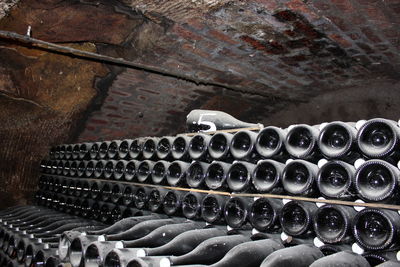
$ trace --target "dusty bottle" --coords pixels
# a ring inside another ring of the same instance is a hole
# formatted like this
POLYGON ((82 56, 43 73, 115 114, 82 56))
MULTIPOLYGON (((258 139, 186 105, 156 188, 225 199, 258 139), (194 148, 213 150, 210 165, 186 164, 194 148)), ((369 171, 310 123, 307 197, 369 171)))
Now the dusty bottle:
POLYGON ((282 201, 277 199, 259 198, 252 204, 250 209, 249 216, 249 220, 252 226, 257 230, 261 232, 277 233, 280 229, 279 215, 283 205, 282 201))
POLYGON ((381 250, 389 248, 398 244, 399 229, 400 225, 399 214, 395 211, 380 209, 366 208, 357 213, 353 222, 353 233, 357 243, 363 248, 370 250, 381 250))
POLYGON ((186 182, 190 188, 204 188, 205 186, 205 175, 209 165, 210 164, 198 161, 193 161, 190 165, 187 170, 186 177, 186 182))
POLYGON ((126 169, 126 167, 128 163, 128 161, 124 160, 120 160, 118 161, 117 161, 114 167, 114 170, 112 178, 115 180, 122 180, 124 177, 126 169))
POLYGON ((172 144, 172 157, 176 160, 185 160, 189 159, 189 145, 191 138, 188 136, 184 135, 180 135, 176 137, 175 138, 172 144))
POLYGON ((343 251, 327 256, 323 257, 317 260, 310 265, 310 267, 314 267, 345 266, 364 267, 369 267, 370 265, 366 259, 360 255, 353 253, 350 251, 343 251))
POLYGON ((259 192, 272 193, 279 194, 283 192, 282 181, 281 183, 282 177, 282 173, 285 165, 277 161, 269 159, 265 160, 258 161, 258 162, 252 174, 252 182, 255 188, 259 192))
POLYGON ((137 171, 136 177, 137 175, 137 180, 141 183, 148 183, 150 182, 152 170, 155 163, 155 162, 148 160, 144 160, 143 162, 142 160, 138 166, 137 171))
POLYGON ((144 141, 143 146, 143 152, 142 150, 143 158, 146 159, 153 159, 157 158, 157 153, 156 155, 157 149, 157 145, 159 138, 155 138, 154 137, 150 138, 146 138, 144 141))
POLYGON ((288 153, 292 156, 296 158, 308 160, 312 161, 318 159, 320 154, 317 144, 319 133, 319 127, 315 126, 311 126, 304 124, 300 124, 298 125, 294 125, 288 128, 288 130, 285 141, 285 146, 288 153))
POLYGON ((264 259, 260 266, 263 267, 268 267, 289 266, 308 267, 314 262, 324 256, 321 251, 317 248, 310 245, 299 245, 278 250, 272 253, 264 259))
POLYGON ((124 180, 129 181, 131 181, 136 177, 137 173, 137 168, 140 162, 136 160, 131 160, 127 162, 125 166, 124 176, 124 180))
POLYGON ((170 186, 181 186, 185 184, 186 180, 186 172, 190 165, 189 163, 181 161, 175 161, 170 164, 170 165, 167 170, 167 181, 170 186))
POLYGON ((280 219, 282 229, 287 235, 297 237, 307 237, 313 235, 313 217, 318 207, 314 203, 295 201, 290 201, 283 206, 281 210, 280 219))
POLYGON ((308 196, 312 196, 317 193, 315 180, 316 180, 318 172, 318 166, 309 162, 302 160, 293 160, 285 165, 282 175, 282 183, 284 190, 290 194, 297 195, 308 196))
POLYGON ((226 178, 227 184, 230 189, 235 192, 242 192, 247 191, 249 192, 254 191, 252 181, 252 175, 256 165, 248 162, 242 161, 235 161, 230 167, 227 173, 226 178))
POLYGON ((165 214, 170 215, 178 215, 181 213, 182 209, 182 198, 185 192, 181 191, 171 190, 166 193, 163 200, 163 210, 165 214))
POLYGON ((225 204, 228 199, 228 197, 220 195, 212 194, 207 194, 209 195, 205 196, 201 204, 201 215, 203 219, 207 222, 211 224, 216 224, 224 222, 224 208, 225 204))
POLYGON ((148 196, 148 206, 149 210, 153 212, 162 211, 162 207, 165 195, 167 194, 168 190, 167 190, 163 188, 155 188, 151 190, 148 196))
POLYGON ((120 159, 128 159, 129 157, 129 151, 131 144, 134 141, 131 139, 125 139, 124 141, 123 139, 119 145, 117 153, 117 157, 120 159))
POLYGON ((278 160, 283 160, 287 159, 287 153, 284 145, 284 141, 286 137, 286 131, 280 128, 272 126, 269 126, 262 129, 258 134, 256 139, 255 148, 258 154, 265 158, 272 158, 278 160))
POLYGON ((334 198, 347 200, 348 199, 353 199, 356 195, 353 184, 354 176, 356 171, 354 166, 342 161, 334 160, 326 163, 319 169, 316 182, 320 193, 327 198, 334 198))
POLYGON ((222 130, 244 128, 248 128, 255 127, 259 128, 263 126, 259 124, 243 122, 224 112, 212 110, 207 110, 195 109, 190 112, 187 116, 186 124, 189 132, 197 132, 201 131, 204 132, 222 130))
POLYGON ((153 165, 153 168, 151 174, 151 179, 154 184, 167 184, 167 171, 169 167, 170 163, 170 162, 162 160, 158 161, 153 165))
POLYGON ((319 134, 318 141, 318 145, 320 150, 325 157, 333 159, 340 159, 344 161, 353 163, 356 159, 360 158, 360 154, 357 145, 357 140, 356 136, 357 134, 357 130, 355 127, 355 123, 346 123, 338 121, 334 121, 327 124, 323 126, 319 134))
POLYGON ((226 203, 224 208, 224 212, 225 220, 230 227, 235 228, 239 228, 243 226, 247 221, 249 212, 251 205, 254 201, 253 198, 237 197, 231 197, 226 203))
POLYGON ((165 136, 161 138, 158 141, 156 148, 156 154, 158 158, 164 160, 173 158, 172 157, 172 147, 174 139, 174 137, 170 136, 165 136))
POLYGON ((234 158, 236 159, 243 160, 251 160, 256 156, 254 152, 255 150, 255 145, 258 133, 252 131, 246 130, 242 130, 236 133, 235 133, 231 141, 230 148, 231 153, 234 158))
POLYGON ((142 155, 143 149, 143 145, 145 140, 142 138, 136 138, 130 143, 129 150, 129 157, 132 159, 139 159, 142 155))
POLYGON ((233 137, 233 134, 221 132, 214 134, 211 138, 209 142, 208 149, 210 157, 216 160, 227 160, 231 158, 230 149, 231 142, 233 137))
POLYGON ((394 166, 389 163, 382 160, 369 160, 365 162, 357 169, 354 180, 355 187, 357 192, 360 197, 368 201, 373 201, 388 202, 397 203, 398 201, 399 190, 398 190, 400 175, 400 171, 394 166))
POLYGON ((203 199, 206 195, 202 193, 194 192, 188 192, 183 196, 182 201, 182 212, 185 217, 189 219, 193 220, 201 218, 201 204, 203 199))
POLYGON ((223 191, 228 187, 226 181, 226 177, 231 164, 226 163, 221 161, 213 161, 208 167, 208 168, 205 174, 205 182, 208 188, 212 190, 221 190, 223 191))
POLYGON ((189 157, 194 160, 203 160, 207 159, 208 155, 208 148, 211 137, 210 135, 199 133, 192 137, 189 143, 189 157))
POLYGON ((327 204, 318 208, 314 215, 314 230, 318 238, 323 242, 331 244, 334 243, 349 243, 353 241, 352 233, 351 229, 351 225, 355 216, 357 212, 351 207, 339 205, 331 205, 327 204))

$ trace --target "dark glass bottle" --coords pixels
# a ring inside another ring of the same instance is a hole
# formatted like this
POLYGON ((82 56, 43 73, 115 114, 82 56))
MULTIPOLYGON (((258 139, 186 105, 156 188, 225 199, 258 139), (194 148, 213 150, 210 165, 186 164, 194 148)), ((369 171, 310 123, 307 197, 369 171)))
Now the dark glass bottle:
POLYGON ((226 203, 224 208, 224 212, 225 220, 230 227, 235 229, 236 228, 240 228, 247 223, 249 212, 251 206, 254 201, 253 198, 241 197, 231 197, 226 203))
POLYGON ((111 195, 110 199, 112 203, 119 204, 117 203, 122 203, 123 193, 124 195, 125 186, 122 184, 116 183, 114 184, 113 185, 111 191, 111 195))
POLYGON ((308 237, 313 235, 313 217, 317 209, 316 203, 303 202, 297 201, 290 201, 283 206, 281 210, 280 219, 281 226, 283 230, 287 235, 297 237, 308 237))
POLYGON ((219 261, 209 266, 212 267, 217 267, 236 266, 247 267, 258 266, 262 263, 265 258, 273 252, 284 248, 282 244, 278 241, 270 239, 264 239, 260 240, 252 241, 239 244, 234 247, 219 261))
POLYGON ((105 179, 111 179, 113 177, 115 169, 115 164, 116 166, 117 162, 116 160, 108 160, 104 166, 104 170, 103 173, 105 179))
POLYGON ((243 122, 224 112, 212 110, 207 110, 195 109, 190 112, 187 116, 186 124, 189 132, 210 131, 224 130, 231 129, 245 128, 256 127, 262 127, 262 125, 258 124, 243 122))
POLYGON ((124 174, 124 180, 128 181, 132 181, 136 176, 137 172, 137 168, 140 162, 140 161, 135 160, 131 160, 126 163, 124 174))
POLYGON ((242 130, 236 133, 235 133, 231 141, 230 148, 231 153, 234 158, 236 159, 243 160, 250 160, 254 158, 255 145, 258 133, 252 131, 246 130, 242 130))
POLYGON ((356 159, 360 158, 360 153, 359 153, 356 140, 357 131, 355 127, 355 123, 346 123, 338 121, 334 121, 329 123, 322 127, 318 139, 318 146, 322 154, 326 157, 332 159, 340 159, 344 161, 353 163, 356 159))
POLYGON ((151 190, 148 197, 148 207, 150 211, 155 212, 162 211, 162 207, 165 195, 169 191, 163 188, 155 188, 151 190))
POLYGON ((226 202, 229 198, 226 196, 214 194, 207 194, 209 195, 205 196, 201 204, 201 215, 203 219, 207 222, 211 224, 216 224, 224 222, 224 209, 226 202))
POLYGON ((232 191, 237 192, 249 191, 253 191, 252 176, 254 170, 256 166, 256 165, 248 162, 242 161, 235 161, 230 167, 227 173, 226 177, 226 181, 228 186, 232 191))
POLYGON ((131 139, 125 139, 124 141, 123 139, 119 145, 117 155, 119 159, 127 159, 129 158, 129 154, 131 143, 134 141, 131 139))
POLYGON ((249 215, 249 220, 252 226, 257 230, 261 232, 276 233, 280 230, 280 226, 279 215, 283 205, 282 201, 277 199, 259 198, 251 205, 249 215))
POLYGON ((191 139, 189 143, 189 147, 188 154, 189 152, 189 157, 194 160, 203 160, 207 158, 208 156, 208 148, 211 137, 210 135, 206 134, 199 133, 199 134, 194 135, 191 139))
POLYGON ((309 162, 302 160, 293 160, 285 165, 282 175, 282 183, 284 190, 290 194, 297 195, 308 196, 312 196, 316 194, 316 185, 315 181, 318 173, 318 166, 309 162))
POLYGON ((170 215, 178 215, 181 213, 182 207, 182 199, 184 192, 182 191, 178 191, 174 190, 172 191, 168 191, 165 195, 163 201, 163 210, 165 214, 170 215))
POLYGON ((286 266, 307 267, 317 260, 324 256, 321 251, 317 248, 311 245, 302 244, 297 246, 289 247, 272 252, 269 256, 267 256, 261 264, 260 267, 269 267, 286 266))
POLYGON ((155 163, 155 162, 149 160, 145 160, 140 162, 137 168, 137 172, 136 174, 137 180, 141 183, 149 183, 151 179, 151 175, 153 167, 155 163))
POLYGON ((277 160, 283 160, 287 159, 287 153, 284 145, 284 141, 286 137, 286 131, 280 128, 272 126, 268 126, 263 129, 258 133, 255 144, 255 149, 259 155, 265 158, 273 158, 277 160))
POLYGON ((193 161, 190 165, 187 170, 186 177, 186 182, 190 188, 204 188, 205 186, 205 175, 209 165, 210 164, 198 161, 193 161))
POLYGON ((339 205, 328 205, 330 204, 319 207, 314 215, 314 230, 317 236, 322 242, 330 244, 337 243, 349 243, 353 241, 351 229, 351 225, 355 216, 357 212, 351 207, 339 205))
POLYGON ((107 162, 106 160, 100 160, 96 162, 94 172, 94 177, 97 178, 102 178, 104 174, 104 169, 107 162))
POLYGON ((369 267, 370 265, 366 259, 362 256, 354 253, 350 251, 341 251, 325 257, 319 259, 310 265, 310 267, 316 267, 337 266, 342 266, 363 267, 369 267))
POLYGON ((221 132, 217 133, 215 133, 211 138, 209 142, 208 149, 210 157, 216 160, 226 160, 231 158, 230 149, 231 142, 233 137, 233 134, 221 132))
MULTIPOLYGON (((81 144, 73 144, 72 153, 72 160, 78 160, 79 158, 80 152, 80 148, 81 144)), ((59 155, 61 155, 60 153, 59 155)))
POLYGON ((201 243, 194 249, 188 253, 180 256, 172 256, 168 258, 171 265, 177 265, 200 264, 205 264, 209 265, 217 262, 223 258, 228 252, 236 246, 242 243, 250 241, 250 237, 242 235, 230 235, 226 236, 219 236, 207 239, 201 243))
POLYGON ((170 165, 167 170, 167 181, 170 186, 180 186, 185 185, 186 179, 186 172, 190 165, 189 163, 182 161, 175 161, 170 164, 170 165))
POLYGON ((66 144, 65 147, 65 152, 64 159, 67 160, 71 159, 72 158, 72 154, 73 146, 69 144, 66 144))
POLYGON ((99 150, 101 143, 102 142, 95 142, 95 144, 94 142, 89 150, 89 153, 90 159, 100 159, 99 154, 99 150))
POLYGON ((134 205, 135 200, 136 192, 138 188, 138 187, 130 185, 126 185, 124 189, 122 198, 122 202, 125 206, 129 206, 134 205))
POLYGON ((112 183, 104 182, 101 187, 100 190, 100 197, 102 201, 107 202, 111 201, 112 189, 113 185, 112 183))
POLYGON ((117 159, 119 155, 118 156, 119 151, 119 147, 120 147, 122 141, 120 140, 114 140, 112 141, 111 141, 107 151, 107 155, 108 159, 117 159))
POLYGON ((149 193, 151 192, 151 188, 147 187, 138 187, 135 193, 134 204, 134 206, 138 209, 147 209, 148 205, 148 201, 149 193))
POLYGON ((320 154, 317 144, 319 133, 319 128, 316 126, 311 126, 304 124, 297 124, 299 125, 294 125, 288 128, 288 130, 285 141, 285 146, 288 153, 293 157, 312 161, 318 159, 320 154))
POLYGON ((255 188, 258 192, 279 194, 283 192, 282 183, 281 181, 282 177, 282 173, 285 165, 277 161, 268 159, 259 161, 253 171, 252 178, 252 182, 255 188))
POLYGON ((95 175, 94 174, 95 168, 97 161, 93 160, 89 160, 91 161, 88 161, 85 168, 85 173, 84 175, 86 178, 90 178, 95 175))
POLYGON ((357 142, 360 149, 363 154, 369 158, 383 158, 387 160, 391 161, 391 163, 397 163, 400 158, 399 147, 399 142, 400 130, 397 122, 391 120, 376 118, 367 121, 362 125, 357 134, 357 142))
POLYGON ((75 177, 77 173, 77 170, 79 161, 72 161, 70 164, 69 168, 69 172, 68 176, 73 177, 75 177))
POLYGON ((226 163, 221 161, 213 161, 208 167, 208 168, 205 174, 205 182, 208 188, 212 190, 220 190, 224 191, 227 188, 226 177, 231 164, 226 163))
POLYGON ((162 160, 158 161, 153 165, 151 176, 151 179, 154 185, 155 184, 167 184, 167 180, 166 182, 167 176, 167 171, 170 164, 170 162, 162 160))
POLYGON ((399 214, 395 211, 380 209, 366 208, 357 213, 353 222, 353 233, 357 243, 363 248, 370 250, 383 250, 399 244, 399 230, 400 225, 399 214))
POLYGON ((172 157, 176 160, 185 160, 189 159, 189 145, 191 138, 191 137, 184 135, 180 135, 176 137, 175 138, 172 144, 172 157))
POLYGON ((144 140, 143 138, 136 138, 130 143, 129 150, 129 157, 132 159, 139 159, 142 155, 144 140))
POLYGON ((172 147, 174 139, 174 137, 170 136, 164 136, 158 141, 156 149, 156 154, 158 158, 164 160, 171 159, 172 157, 172 147))
POLYGON ((357 170, 355 176, 354 182, 356 190, 359 196, 363 199, 369 201, 373 201, 399 203, 398 199, 399 191, 398 189, 400 176, 400 171, 394 166, 389 163, 382 160, 368 160, 361 165, 357 170))
POLYGON ((92 143, 89 142, 85 143, 80 144, 79 149, 78 159, 82 160, 85 159, 90 159, 90 153, 92 146, 96 143, 92 143))
POLYGON ((189 219, 193 220, 201 218, 201 204, 203 199, 206 195, 202 193, 194 192, 188 192, 183 196, 182 201, 182 212, 185 217, 189 219))
POLYGON ((351 165, 343 161, 333 160, 326 163, 319 169, 316 183, 320 193, 325 197, 328 198, 344 199, 345 200, 350 199, 354 199, 356 194, 354 189, 353 182, 356 169, 351 165))
POLYGON ((124 160, 121 160, 117 161, 114 167, 113 178, 115 180, 122 180, 124 177, 126 169, 126 167, 128 163, 128 161, 124 160))
POLYGON ((153 159, 157 158, 157 153, 156 155, 157 149, 157 145, 159 138, 147 138, 144 140, 143 147, 143 152, 142 150, 143 158, 146 159, 153 159))

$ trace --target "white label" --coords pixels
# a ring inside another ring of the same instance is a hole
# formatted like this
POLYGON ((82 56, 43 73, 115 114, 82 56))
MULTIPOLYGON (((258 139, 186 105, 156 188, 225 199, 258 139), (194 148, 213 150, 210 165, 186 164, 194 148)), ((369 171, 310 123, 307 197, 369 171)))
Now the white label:
POLYGON ((354 243, 352 246, 352 251, 355 253, 360 255, 364 253, 364 249, 360 247, 357 243, 354 243))
POLYGON ((214 116, 217 114, 215 113, 204 113, 199 116, 198 125, 205 125, 211 127, 207 130, 203 130, 202 132, 209 132, 216 131, 216 127, 215 123, 206 120, 202 117, 209 116, 214 116))
POLYGON ((135 256, 140 257, 146 257, 146 253, 144 249, 139 249, 136 254, 138 254, 135 256))
MULTIPOLYGON (((359 212, 360 211, 366 208, 362 206, 354 206, 354 209, 359 212)), ((365 203, 363 200, 359 199, 358 199, 354 202, 357 203, 365 203)))
POLYGON ((282 241, 286 241, 289 237, 286 233, 282 232, 281 235, 281 239, 282 241))
POLYGON ((105 242, 106 240, 104 235, 99 235, 101 236, 97 236, 99 237, 97 238, 99 242, 105 242))
POLYGON ((361 158, 359 159, 357 159, 354 163, 354 167, 357 169, 361 167, 361 165, 365 163, 365 160, 361 158))
POLYGON ((167 258, 162 258, 159 263, 159 266, 162 267, 170 267, 171 265, 171 263, 169 259, 167 258))
POLYGON ((319 248, 320 247, 324 245, 324 243, 317 237, 315 237, 313 241, 314 245, 319 248))
POLYGON ((319 168, 323 168, 321 167, 327 163, 329 161, 325 159, 321 159, 317 162, 319 163, 317 164, 319 168))
POLYGON ((124 246, 123 242, 119 241, 117 241, 115 245, 115 248, 118 249, 123 249, 124 247, 124 246))
POLYGON ((355 128, 358 130, 368 121, 365 120, 360 120, 356 122, 355 128))
MULTIPOLYGON (((316 202, 316 205, 318 208, 323 206, 327 204, 326 203, 320 202, 316 202)), ((322 197, 320 197, 317 199, 324 200, 326 199, 322 197)))

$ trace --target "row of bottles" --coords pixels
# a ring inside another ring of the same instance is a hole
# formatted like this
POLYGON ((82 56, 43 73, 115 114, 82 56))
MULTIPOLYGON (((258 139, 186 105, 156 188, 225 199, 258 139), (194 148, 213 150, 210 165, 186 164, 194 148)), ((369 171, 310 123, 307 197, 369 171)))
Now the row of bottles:
MULTIPOLYGON (((270 235, 242 230, 230 230, 223 227, 184 219, 177 217, 169 217, 159 214, 152 214, 125 218, 109 226, 61 213, 38 206, 19 206, 0 212, 0 266, 49 266, 71 266, 75 267, 86 266, 161 266, 201 265, 218 267, 229 266, 238 266, 251 267, 255 266, 270 267, 286 266, 290 265, 302 267, 343 266, 398 266, 395 249, 368 252, 359 254, 355 253, 346 245, 338 246, 330 245, 316 246, 309 239, 287 241, 276 235, 270 235)), ((382 235, 376 234, 379 240, 382 235)), ((291 227, 297 228, 292 222, 291 227)))
POLYGON ((204 162, 194 161, 190 163, 179 161, 170 162, 164 161, 115 161, 83 161, 78 164, 76 161, 53 161, 48 165, 42 166, 43 172, 51 176, 63 175, 69 177, 93 178, 132 182, 179 187, 194 188, 233 192, 264 193, 298 195, 302 196, 332 198, 350 200, 362 199, 364 201, 397 203, 399 190, 400 174, 398 167, 379 159, 364 161, 359 159, 354 166, 339 160, 326 161, 322 160, 317 165, 303 160, 289 160, 285 164, 272 160, 263 160, 255 164, 243 161, 236 161, 231 164, 223 162, 215 161, 210 164, 204 162))
MULTIPOLYGON (((299 201, 293 201, 265 198, 240 197, 171 190, 155 188, 148 190, 148 195, 135 194, 134 198, 135 208, 122 205, 123 200, 117 200, 114 204, 64 196, 45 191, 37 195, 40 204, 73 214, 99 220, 103 222, 114 222, 132 215, 145 214, 156 212, 171 216, 183 216, 191 220, 202 220, 210 224, 219 225, 227 224, 231 229, 254 229, 259 232, 271 234, 283 234, 288 238, 312 239, 319 244, 355 244, 353 250, 380 250, 399 246, 397 237, 400 230, 400 216, 396 211, 367 208, 357 212, 354 207, 339 205, 323 205, 319 207, 316 203, 299 201)), ((102 196, 100 200, 106 200, 102 196)))
POLYGON ((234 134, 221 132, 211 135, 204 133, 198 133, 193 136, 185 135, 141 138, 88 143, 60 145, 52 148, 50 152, 50 158, 63 160, 104 159, 146 159, 171 160, 218 160, 227 161, 235 159, 249 161, 256 161, 260 159, 270 158, 283 161, 290 157, 314 161, 322 157, 345 160, 351 163, 362 155, 368 158, 382 158, 390 160, 392 163, 397 162, 400 158, 398 151, 399 145, 400 129, 398 122, 377 118, 366 121, 360 121, 356 123, 346 123, 337 121, 313 126, 302 124, 290 126, 286 129, 270 126, 258 131, 241 130, 234 134))

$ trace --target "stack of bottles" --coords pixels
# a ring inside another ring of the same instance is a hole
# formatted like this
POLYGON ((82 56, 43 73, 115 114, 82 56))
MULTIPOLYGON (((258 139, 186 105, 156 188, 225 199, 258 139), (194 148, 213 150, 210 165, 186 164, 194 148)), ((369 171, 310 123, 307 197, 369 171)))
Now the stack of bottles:
POLYGON ((52 148, 48 158, 42 161, 39 189, 35 197, 37 206, 18 207, 4 211, 1 215, 0 236, 0 264, 44 266, 156 266, 188 265, 221 266, 399 266, 399 252, 400 216, 398 212, 400 172, 397 166, 400 156, 399 150, 400 128, 397 122, 384 119, 372 119, 355 123, 334 122, 313 126, 301 124, 284 129, 270 126, 257 130, 253 129, 199 133, 75 144, 60 145, 52 148))

